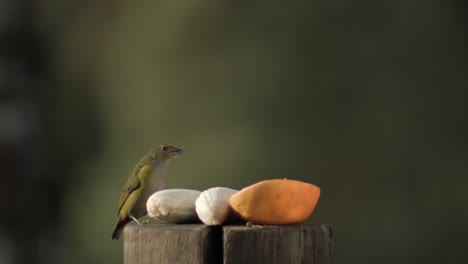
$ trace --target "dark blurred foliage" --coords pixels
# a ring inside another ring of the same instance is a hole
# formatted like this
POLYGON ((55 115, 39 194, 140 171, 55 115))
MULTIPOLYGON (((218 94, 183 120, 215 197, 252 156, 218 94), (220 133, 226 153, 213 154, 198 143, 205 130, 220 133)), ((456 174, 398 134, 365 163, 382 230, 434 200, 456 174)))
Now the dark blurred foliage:
POLYGON ((2 214, 0 225, 0 263, 121 263, 122 243, 110 240, 120 190, 135 162, 150 148, 161 143, 171 143, 184 148, 184 155, 173 162, 167 187, 203 189, 215 186, 240 188, 263 179, 287 177, 311 182, 321 187, 323 196, 309 221, 331 224, 334 230, 336 263, 462 263, 467 238, 468 130, 466 97, 468 84, 468 25, 466 1, 407 1, 379 2, 367 0, 349 1, 294 1, 275 3, 256 1, 49 1, 0 0, 0 162, 2 214))
MULTIPOLYGON (((59 237, 56 227, 58 223, 61 189, 56 169, 52 168, 48 158, 55 159, 54 149, 50 147, 46 131, 45 119, 42 102, 39 98, 47 88, 43 78, 45 63, 38 36, 32 26, 32 15, 25 3, 10 1, 1 1, 0 37, 0 173, 2 182, 0 196, 2 207, 2 215, 0 225, 0 263, 31 263, 37 260, 44 262, 47 258, 53 263, 57 256, 57 248, 59 237)), ((58 162, 57 169, 62 170, 62 163, 58 162)), ((65 163, 65 159, 59 159, 65 163)))

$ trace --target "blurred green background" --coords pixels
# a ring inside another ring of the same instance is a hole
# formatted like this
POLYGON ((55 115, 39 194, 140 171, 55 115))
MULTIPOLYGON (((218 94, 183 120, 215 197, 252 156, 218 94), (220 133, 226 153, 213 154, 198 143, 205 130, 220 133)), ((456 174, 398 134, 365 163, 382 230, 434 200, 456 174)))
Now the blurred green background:
POLYGON ((467 84, 468 5, 462 1, 308 1, 269 2, 263 1, 44 1, 5 1, 5 14, 15 12, 22 16, 5 15, 0 30, 4 43, 0 57, 1 166, 6 191, 0 196, 7 207, 0 231, 0 260, 5 263, 122 263, 122 240, 112 242, 110 235, 115 223, 118 199, 123 185, 136 161, 152 147, 162 143, 171 143, 184 149, 184 155, 172 162, 166 187, 200 189, 221 186, 239 189, 260 180, 285 177, 310 182, 322 187, 322 196, 309 221, 330 224, 334 231, 334 263, 460 263, 465 256, 464 248, 467 244, 468 127, 467 84), (25 74, 14 77, 9 73, 16 70, 25 74))

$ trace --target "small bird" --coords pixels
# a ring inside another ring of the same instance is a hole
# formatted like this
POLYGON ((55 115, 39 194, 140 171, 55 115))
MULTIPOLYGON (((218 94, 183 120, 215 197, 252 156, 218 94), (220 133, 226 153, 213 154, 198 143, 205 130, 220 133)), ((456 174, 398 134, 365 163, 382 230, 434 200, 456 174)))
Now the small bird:
POLYGON ((134 168, 123 188, 119 203, 118 216, 118 220, 112 234, 112 239, 118 239, 123 227, 129 222, 133 220, 139 224, 141 224, 137 219, 147 214, 146 203, 149 197, 155 192, 162 189, 164 185, 164 181, 169 163, 173 159, 182 153, 182 150, 169 144, 163 144, 153 149, 140 160, 134 168))

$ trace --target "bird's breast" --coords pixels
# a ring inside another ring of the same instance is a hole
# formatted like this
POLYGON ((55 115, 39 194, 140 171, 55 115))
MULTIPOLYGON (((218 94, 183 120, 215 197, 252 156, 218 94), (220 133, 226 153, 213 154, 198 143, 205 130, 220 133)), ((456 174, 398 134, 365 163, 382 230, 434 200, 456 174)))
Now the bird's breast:
POLYGON ((153 165, 150 174, 146 179, 145 186, 145 193, 148 197, 155 192, 164 188, 165 182, 166 173, 168 164, 168 162, 160 162, 153 165))

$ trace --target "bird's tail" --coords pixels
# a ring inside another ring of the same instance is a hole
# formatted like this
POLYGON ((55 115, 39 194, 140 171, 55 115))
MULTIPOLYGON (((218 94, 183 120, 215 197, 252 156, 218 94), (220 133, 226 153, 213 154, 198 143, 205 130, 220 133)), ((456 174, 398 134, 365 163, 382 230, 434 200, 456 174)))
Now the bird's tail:
POLYGON ((119 239, 121 233, 123 228, 128 222, 128 220, 125 220, 123 221, 119 218, 114 229, 112 233, 112 239, 115 240, 119 239))

